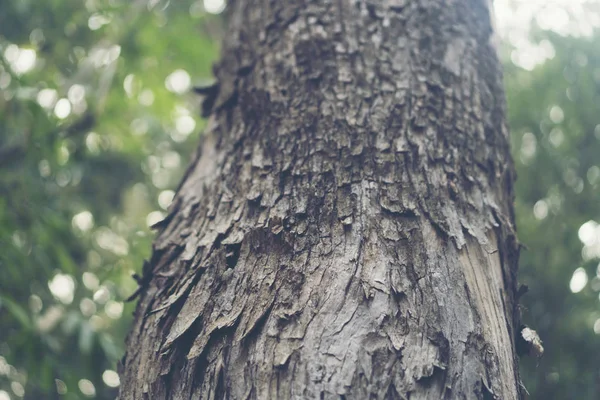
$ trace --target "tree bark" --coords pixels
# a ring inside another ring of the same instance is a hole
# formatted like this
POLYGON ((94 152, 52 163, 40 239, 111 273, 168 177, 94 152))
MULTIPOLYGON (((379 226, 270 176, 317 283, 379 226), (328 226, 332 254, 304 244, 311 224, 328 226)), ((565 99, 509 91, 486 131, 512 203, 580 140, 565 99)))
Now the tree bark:
POLYGON ((490 4, 485 0, 262 0, 237 0, 229 5, 230 25, 220 62, 214 67, 219 84, 209 90, 204 110, 210 113, 209 127, 155 241, 153 256, 144 268, 140 298, 121 371, 120 399, 521 399, 514 339, 518 320, 516 276, 518 252, 512 205, 514 172, 508 144, 502 76, 495 49, 490 4))

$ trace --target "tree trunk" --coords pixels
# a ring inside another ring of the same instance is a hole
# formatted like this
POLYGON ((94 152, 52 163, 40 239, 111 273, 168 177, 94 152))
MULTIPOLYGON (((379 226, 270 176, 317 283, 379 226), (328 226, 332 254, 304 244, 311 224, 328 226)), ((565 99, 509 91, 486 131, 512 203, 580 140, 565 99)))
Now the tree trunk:
POLYGON ((141 294, 121 371, 120 399, 517 399, 521 397, 515 349, 517 247, 512 206, 514 173, 509 151, 501 71, 494 44, 490 4, 485 0, 293 0, 279 1, 238 0, 229 5, 230 25, 221 61, 214 69, 220 85, 206 90, 205 110, 211 115, 203 140, 156 240, 152 259, 145 265, 141 294))

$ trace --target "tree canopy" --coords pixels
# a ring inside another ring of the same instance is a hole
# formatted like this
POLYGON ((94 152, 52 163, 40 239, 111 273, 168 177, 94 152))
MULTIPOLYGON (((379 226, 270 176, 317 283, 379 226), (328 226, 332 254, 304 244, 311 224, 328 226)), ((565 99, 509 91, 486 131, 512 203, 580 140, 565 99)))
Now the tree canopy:
MULTIPOLYGON (((139 273, 151 249, 152 233, 149 227, 162 219, 206 122, 200 118, 200 99, 189 89, 212 83, 211 65, 217 57, 224 25, 221 1, 115 0, 74 0, 32 1, 10 0, 3 2, 0 29, 0 400, 26 398, 114 398, 119 382, 115 365, 123 354, 123 341, 130 325, 133 303, 124 301, 138 288, 131 274, 139 273)), ((600 156, 600 30, 574 35, 538 18, 525 38, 503 33, 502 49, 513 151, 518 171, 516 213, 519 238, 522 245, 519 280, 530 289, 521 299, 524 322, 538 331, 547 349, 542 359, 524 358, 521 366, 525 386, 534 398, 598 398, 600 387, 600 156)), ((576 21, 577 16, 565 13, 567 20, 576 21)))

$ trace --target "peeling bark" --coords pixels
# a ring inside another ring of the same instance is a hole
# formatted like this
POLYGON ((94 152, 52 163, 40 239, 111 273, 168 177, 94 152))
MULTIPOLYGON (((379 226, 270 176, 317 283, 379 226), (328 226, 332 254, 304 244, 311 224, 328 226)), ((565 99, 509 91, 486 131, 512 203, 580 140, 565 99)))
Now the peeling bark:
POLYGON ((230 26, 220 63, 214 68, 219 83, 203 92, 210 94, 203 110, 210 114, 209 127, 154 244, 153 257, 144 269, 144 283, 122 366, 120 399, 472 399, 521 399, 513 337, 518 324, 516 277, 518 251, 512 206, 514 172, 509 152, 501 71, 495 50, 489 3, 485 0, 278 1, 238 0, 229 5, 230 26))

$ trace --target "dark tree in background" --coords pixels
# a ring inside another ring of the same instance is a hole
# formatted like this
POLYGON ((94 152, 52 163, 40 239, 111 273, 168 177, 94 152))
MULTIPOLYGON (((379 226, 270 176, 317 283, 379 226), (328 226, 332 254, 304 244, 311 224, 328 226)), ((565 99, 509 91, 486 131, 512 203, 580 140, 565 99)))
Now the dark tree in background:
POLYGON ((215 68, 218 84, 206 90, 205 111, 211 114, 208 129, 156 239, 151 260, 145 265, 140 298, 121 371, 120 399, 245 398, 477 398, 518 399, 521 394, 513 340, 517 327, 516 274, 518 250, 513 223, 513 169, 508 144, 502 76, 495 49, 489 4, 483 0, 430 0, 261 2, 250 0, 230 3, 229 24, 221 60, 215 68))

